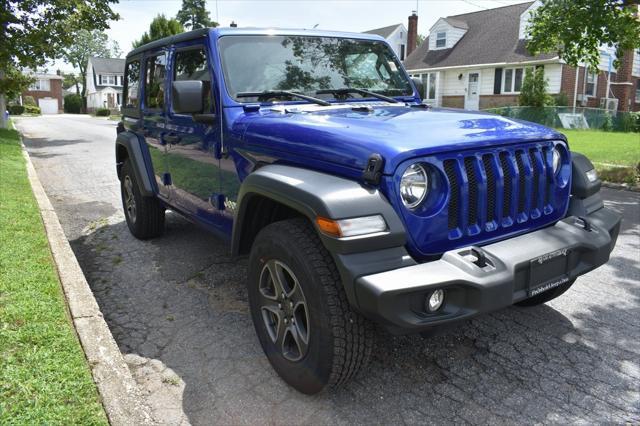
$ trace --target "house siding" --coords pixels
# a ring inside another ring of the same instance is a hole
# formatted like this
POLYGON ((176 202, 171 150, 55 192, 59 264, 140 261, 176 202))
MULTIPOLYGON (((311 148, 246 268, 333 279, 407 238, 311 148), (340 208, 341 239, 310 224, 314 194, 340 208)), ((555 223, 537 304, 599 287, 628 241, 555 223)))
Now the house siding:
POLYGON ((466 32, 466 30, 459 28, 454 27, 447 23, 444 19, 440 19, 430 30, 429 45, 429 50, 446 49, 454 47, 457 42, 462 38, 466 32), (436 36, 438 32, 442 32, 446 32, 446 44, 444 48, 436 48, 436 36))
POLYGON ((39 99, 53 98, 57 99, 58 103, 58 110, 63 111, 62 81, 61 79, 50 79, 50 91, 35 91, 27 90, 22 93, 22 97, 29 96, 33 97, 37 106, 39 99))

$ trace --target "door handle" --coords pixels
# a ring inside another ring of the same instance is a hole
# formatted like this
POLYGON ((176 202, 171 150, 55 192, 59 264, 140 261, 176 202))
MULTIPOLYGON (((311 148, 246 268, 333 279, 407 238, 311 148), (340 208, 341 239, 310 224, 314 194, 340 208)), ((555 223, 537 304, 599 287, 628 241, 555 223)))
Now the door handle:
POLYGON ((181 138, 180 136, 173 134, 167 134, 169 135, 165 135, 163 138, 166 143, 172 144, 176 144, 180 142, 181 138))

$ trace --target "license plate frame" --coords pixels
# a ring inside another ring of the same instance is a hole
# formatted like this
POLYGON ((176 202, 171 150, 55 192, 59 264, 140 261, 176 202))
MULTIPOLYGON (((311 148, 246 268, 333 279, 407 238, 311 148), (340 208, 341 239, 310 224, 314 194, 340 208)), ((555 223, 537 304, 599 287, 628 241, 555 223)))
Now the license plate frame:
POLYGON ((528 286, 527 291, 528 297, 532 297, 557 287, 569 281, 568 272, 569 249, 562 249, 544 255, 530 261, 528 286))

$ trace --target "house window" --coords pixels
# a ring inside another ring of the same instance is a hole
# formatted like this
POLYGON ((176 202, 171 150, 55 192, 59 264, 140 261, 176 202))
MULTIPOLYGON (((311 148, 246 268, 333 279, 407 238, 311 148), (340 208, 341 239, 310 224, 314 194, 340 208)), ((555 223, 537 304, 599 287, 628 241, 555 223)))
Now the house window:
POLYGON ((436 48, 442 48, 446 46, 446 32, 438 32, 436 35, 436 48))
POLYGON ((146 59, 146 78, 144 91, 145 95, 145 102, 144 107, 151 109, 164 109, 165 78, 166 58, 165 54, 160 54, 146 59))
POLYGON ((125 108, 133 108, 137 109, 139 106, 139 93, 140 71, 140 60, 135 60, 130 62, 126 65, 125 74, 126 77, 125 86, 123 90, 123 97, 125 100, 125 108))
POLYGON ((29 86, 29 90, 32 91, 50 91, 50 80, 46 79, 37 79, 29 86))
POLYGON ((424 88, 424 93, 421 94, 424 100, 431 101, 435 101, 436 99, 437 75, 436 71, 432 73, 422 74, 419 76, 423 84, 424 88))
POLYGON ((640 79, 638 79, 637 82, 635 94, 635 103, 640 103, 640 79))
POLYGON ((103 85, 109 85, 114 86, 112 85, 117 85, 116 80, 116 76, 112 75, 100 75, 100 84, 103 85))
POLYGON ((400 59, 403 60, 405 59, 405 46, 406 45, 402 44, 400 46, 400 59))
POLYGON ((597 71, 592 72, 587 69, 584 71, 586 72, 585 95, 588 96, 595 97, 597 92, 597 79, 598 75, 597 71))
POLYGON ((502 93, 519 93, 522 87, 522 84, 525 73, 526 68, 510 68, 504 70, 503 85, 502 93))

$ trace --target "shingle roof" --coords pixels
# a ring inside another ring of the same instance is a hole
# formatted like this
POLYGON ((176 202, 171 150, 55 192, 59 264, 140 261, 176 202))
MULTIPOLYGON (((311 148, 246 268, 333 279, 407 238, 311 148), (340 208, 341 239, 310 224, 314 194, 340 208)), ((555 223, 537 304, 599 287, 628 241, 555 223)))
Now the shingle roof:
POLYGON ((124 73, 125 63, 125 59, 113 58, 106 58, 92 57, 91 60, 94 69, 96 73, 124 73))
POLYGON ((411 70, 440 67, 458 66, 497 63, 514 63, 526 61, 550 59, 555 58, 554 54, 531 55, 527 52, 524 40, 519 40, 519 31, 520 15, 534 2, 529 2, 508 6, 444 18, 449 22, 464 23, 468 28, 465 34, 452 49, 429 50, 429 42, 424 42, 408 56, 404 63, 406 69, 411 70))
POLYGON ((389 37, 398 27, 402 25, 403 24, 397 24, 385 27, 366 31, 363 33, 370 34, 374 34, 379 35, 385 38, 389 37))

